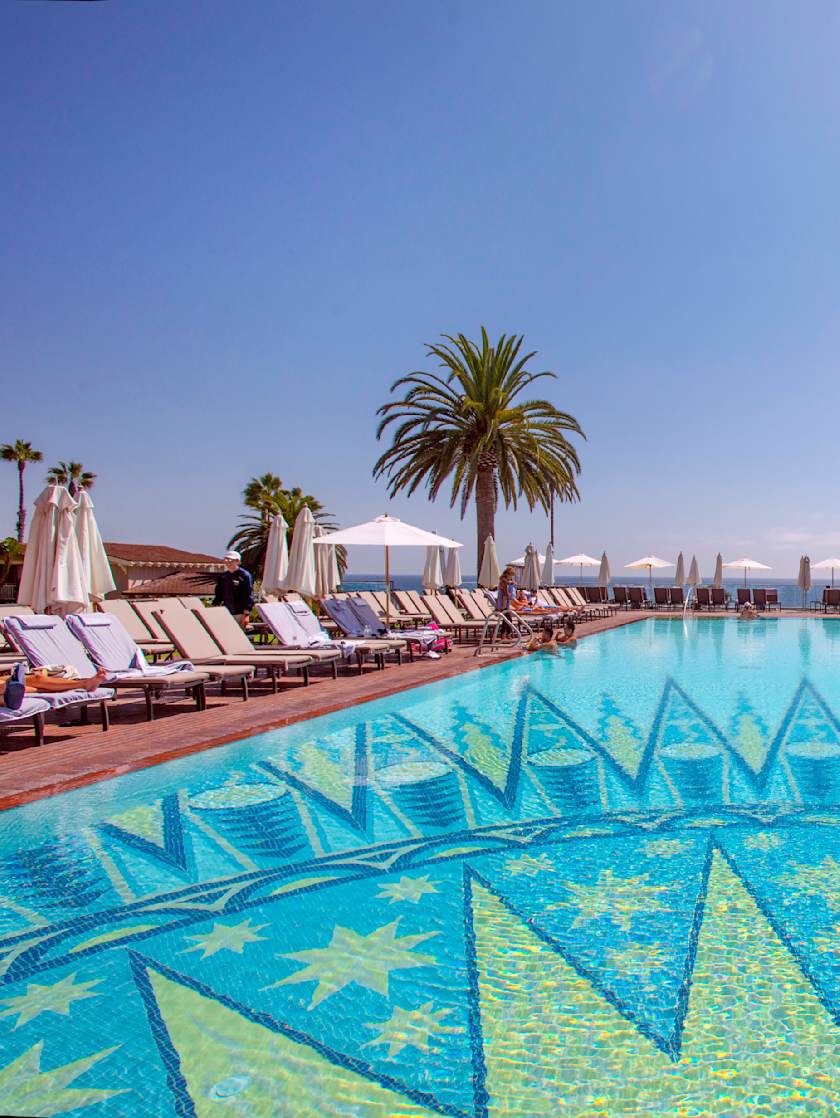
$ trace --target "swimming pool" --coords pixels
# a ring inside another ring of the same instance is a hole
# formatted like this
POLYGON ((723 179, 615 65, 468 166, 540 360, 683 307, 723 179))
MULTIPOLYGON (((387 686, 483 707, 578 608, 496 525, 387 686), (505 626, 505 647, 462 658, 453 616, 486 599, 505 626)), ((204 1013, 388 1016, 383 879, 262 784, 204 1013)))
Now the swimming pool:
POLYGON ((765 619, 754 622, 647 620, 587 639, 556 658, 534 655, 5 812, 0 819, 0 1111, 129 1118, 304 1115, 453 1116, 838 1114, 835 1066, 840 1049, 840 619, 765 619))

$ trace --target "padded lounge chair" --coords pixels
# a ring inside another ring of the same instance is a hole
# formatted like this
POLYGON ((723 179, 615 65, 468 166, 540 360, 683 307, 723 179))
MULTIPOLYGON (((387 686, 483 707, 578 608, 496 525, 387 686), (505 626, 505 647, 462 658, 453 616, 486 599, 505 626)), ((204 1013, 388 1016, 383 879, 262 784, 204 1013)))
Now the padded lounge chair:
POLYGON ((403 642, 373 639, 367 640, 337 640, 324 629, 320 621, 303 600, 285 602, 259 603, 256 608, 258 613, 272 634, 290 656, 296 653, 310 655, 315 660, 325 657, 333 658, 343 655, 347 658, 355 657, 360 675, 367 657, 372 658, 377 665, 384 667, 384 656, 393 650, 396 643, 402 648, 403 642))
POLYGON ((752 592, 753 596, 753 603, 756 609, 757 610, 766 611, 767 607, 767 600, 766 591, 762 588, 754 588, 752 592))
MULTIPOLYGON (((324 598, 321 603, 327 614, 338 626, 341 631, 356 644, 357 649, 360 642, 367 645, 377 642, 384 646, 372 653, 374 660, 380 669, 384 668, 384 656, 390 654, 394 655, 399 665, 402 661, 402 652, 408 650, 412 656, 410 647, 406 639, 394 637, 388 634, 381 622, 373 615, 372 619, 363 620, 360 614, 360 607, 355 607, 353 602, 348 599, 324 598)), ((360 673, 362 665, 360 661, 359 667, 360 673)))
POLYGON ((108 685, 119 691, 138 690, 143 691, 148 721, 155 720, 155 701, 162 696, 182 689, 194 699, 197 711, 205 708, 205 685, 209 679, 208 673, 194 670, 191 664, 173 660, 161 665, 148 665, 142 652, 116 617, 106 613, 72 615, 51 633, 52 644, 44 647, 42 663, 71 663, 85 676, 95 665, 109 672, 108 685))
POLYGON ((728 610, 730 603, 727 598, 725 589, 721 587, 710 587, 710 596, 711 606, 714 611, 719 609, 728 610))
POLYGON ((132 600, 132 605, 154 638, 158 640, 167 641, 166 634, 155 617, 156 612, 168 608, 184 608, 177 598, 165 598, 161 599, 132 600))
POLYGON ((392 598, 397 604, 401 612, 412 619, 415 624, 426 624, 432 619, 427 609, 418 607, 413 600, 409 593, 404 591, 393 591, 392 598))
POLYGON ((449 633, 455 632, 456 639, 460 633, 473 634, 480 634, 485 628, 485 620, 468 620, 459 612, 446 594, 431 594, 423 594, 422 600, 435 623, 449 633))
POLYGON ((648 604, 645 593, 644 588, 639 586, 631 586, 627 588, 629 608, 640 609, 645 608, 648 604))
POLYGON ((768 610, 773 610, 773 609, 781 611, 781 605, 777 588, 769 588, 765 590, 766 596, 766 605, 768 610))
POLYGON ((118 618, 124 628, 135 642, 144 652, 154 657, 174 654, 175 649, 170 641, 155 636, 133 604, 125 599, 105 599, 102 603, 103 611, 118 618))
POLYGON ((685 595, 683 587, 670 587, 670 606, 674 609, 682 609, 685 604, 685 595))
POLYGON ((229 682, 239 683, 242 691, 243 701, 247 701, 249 694, 248 685, 255 675, 253 658, 230 656, 223 654, 205 628, 200 623, 193 612, 179 606, 172 609, 162 609, 154 615, 181 655, 209 674, 211 678, 220 682, 223 690, 229 682))
POLYGON ((737 606, 739 609, 746 605, 751 603, 751 588, 737 588, 737 606))
POLYGON ((231 613, 224 606, 216 607, 202 607, 192 613, 224 655, 250 661, 257 670, 263 669, 271 676, 274 693, 278 691, 277 682, 278 676, 291 669, 300 671, 305 683, 309 683, 309 670, 314 664, 325 663, 330 666, 333 678, 337 678, 337 663, 340 657, 340 652, 316 649, 297 652, 285 650, 276 645, 256 649, 231 613))
POLYGON ((626 587, 618 586, 613 586, 613 602, 616 607, 625 609, 629 608, 629 599, 626 587))
POLYGON ((669 591, 667 587, 656 586, 654 589, 654 600, 653 605, 655 609, 664 608, 670 608, 670 604, 669 591))
POLYGON ((44 696, 27 694, 24 698, 22 705, 16 710, 0 705, 0 731, 10 729, 31 719, 33 726, 35 741, 37 745, 43 744, 44 738, 44 725, 45 715, 50 711, 51 707, 44 696))

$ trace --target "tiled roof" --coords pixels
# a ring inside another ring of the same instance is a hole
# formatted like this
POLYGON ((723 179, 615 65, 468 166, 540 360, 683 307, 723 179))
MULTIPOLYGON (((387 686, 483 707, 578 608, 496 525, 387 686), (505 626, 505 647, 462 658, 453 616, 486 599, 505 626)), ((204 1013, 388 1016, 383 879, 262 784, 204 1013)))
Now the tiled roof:
POLYGON ((209 567, 222 567, 222 558, 201 553, 195 553, 162 545, 132 544, 127 543, 105 542, 105 548, 109 559, 126 564, 151 565, 163 565, 181 568, 190 566, 205 569, 209 567))
POLYGON ((216 578, 212 575, 205 575, 182 571, 176 572, 151 580, 136 583, 129 589, 123 592, 123 596, 129 597, 134 596, 199 595, 212 595, 215 591, 216 578))

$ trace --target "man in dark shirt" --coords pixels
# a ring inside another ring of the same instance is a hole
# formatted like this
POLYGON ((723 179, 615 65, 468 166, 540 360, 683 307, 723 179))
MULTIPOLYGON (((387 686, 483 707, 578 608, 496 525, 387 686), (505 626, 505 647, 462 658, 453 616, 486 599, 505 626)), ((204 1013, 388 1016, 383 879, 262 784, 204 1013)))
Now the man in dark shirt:
POLYGON ((254 603, 253 592, 253 579, 250 573, 241 566, 241 555, 235 551, 228 551, 224 559, 225 570, 217 579, 213 606, 224 605, 237 619, 243 628, 246 626, 251 609, 254 603))

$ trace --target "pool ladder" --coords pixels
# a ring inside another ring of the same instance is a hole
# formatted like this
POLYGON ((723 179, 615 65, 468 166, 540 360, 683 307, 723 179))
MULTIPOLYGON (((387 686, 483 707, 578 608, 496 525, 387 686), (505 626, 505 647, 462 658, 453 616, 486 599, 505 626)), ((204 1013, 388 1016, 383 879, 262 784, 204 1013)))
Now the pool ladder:
POLYGON ((514 648, 521 648, 526 643, 533 639, 534 631, 524 618, 517 616, 514 624, 513 617, 495 610, 485 621, 479 642, 474 653, 477 657, 487 651, 495 653, 500 635, 505 628, 514 635, 515 639, 509 647, 514 648), (490 638, 488 643, 488 633, 490 638))

